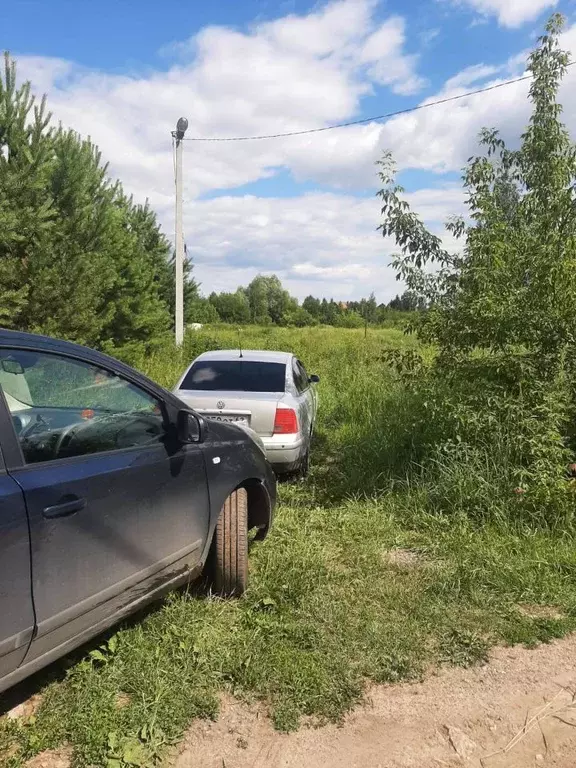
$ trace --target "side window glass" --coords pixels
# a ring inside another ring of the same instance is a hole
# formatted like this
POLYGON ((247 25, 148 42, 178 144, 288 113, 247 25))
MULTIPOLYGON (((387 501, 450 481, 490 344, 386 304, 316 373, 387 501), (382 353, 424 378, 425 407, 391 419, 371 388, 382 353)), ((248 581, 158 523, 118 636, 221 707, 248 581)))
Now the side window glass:
POLYGON ((300 385, 299 372, 296 365, 296 363, 293 359, 292 364, 292 372, 294 383, 295 386, 298 393, 302 392, 301 391, 300 385))
POLYGON ((302 367, 297 360, 293 360, 293 372, 295 384, 297 389, 300 394, 305 391, 308 385, 307 377, 303 376, 302 371, 302 367))
POLYGON ((303 381, 304 389, 308 389, 310 384, 309 380, 309 376, 303 364, 298 359, 297 364, 298 368, 299 368, 302 381, 303 381))
POLYGON ((123 378, 104 369, 78 360, 57 355, 18 350, 0 350, 0 382, 26 462, 33 463, 154 444, 162 441, 165 433, 160 402, 123 378))

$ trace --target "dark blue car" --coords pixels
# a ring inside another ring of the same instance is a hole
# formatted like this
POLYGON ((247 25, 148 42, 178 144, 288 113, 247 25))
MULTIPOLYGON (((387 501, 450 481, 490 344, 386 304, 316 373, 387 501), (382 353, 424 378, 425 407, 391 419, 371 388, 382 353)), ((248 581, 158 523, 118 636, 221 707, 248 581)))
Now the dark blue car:
POLYGON ((174 395, 122 363, 90 349, 45 337, 0 330, 0 692, 62 655, 169 589, 181 585, 209 565, 216 591, 228 595, 240 595, 247 581, 248 530, 257 529, 256 538, 264 538, 271 524, 276 498, 275 478, 260 446, 240 427, 203 420, 174 395))

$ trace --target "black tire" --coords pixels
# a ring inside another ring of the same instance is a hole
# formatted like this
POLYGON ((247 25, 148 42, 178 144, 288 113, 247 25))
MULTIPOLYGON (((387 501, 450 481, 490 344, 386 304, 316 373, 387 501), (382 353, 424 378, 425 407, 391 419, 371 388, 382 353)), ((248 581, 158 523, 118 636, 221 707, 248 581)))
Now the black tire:
POLYGON ((239 597, 246 591, 248 577, 248 503, 246 490, 241 488, 234 491, 226 500, 222 508, 215 533, 214 584, 217 593, 229 597, 239 597))

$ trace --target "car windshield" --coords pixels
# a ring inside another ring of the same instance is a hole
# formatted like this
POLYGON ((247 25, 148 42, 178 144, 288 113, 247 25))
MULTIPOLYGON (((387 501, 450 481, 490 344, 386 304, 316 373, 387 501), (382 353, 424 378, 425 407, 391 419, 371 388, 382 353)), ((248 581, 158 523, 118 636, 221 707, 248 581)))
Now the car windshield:
POLYGON ((181 385, 181 390, 230 391, 255 392, 284 392, 285 386, 286 367, 284 363, 237 360, 233 361, 206 361, 196 362, 190 369, 181 385))

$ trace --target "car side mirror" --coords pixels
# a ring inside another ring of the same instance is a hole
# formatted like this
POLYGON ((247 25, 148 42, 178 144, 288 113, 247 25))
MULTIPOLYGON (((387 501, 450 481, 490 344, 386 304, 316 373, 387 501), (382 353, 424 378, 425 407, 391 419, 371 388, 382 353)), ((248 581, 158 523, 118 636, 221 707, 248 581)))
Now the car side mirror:
POLYGON ((11 374, 17 375, 21 375, 24 373, 24 369, 21 363, 17 360, 13 358, 8 357, 1 360, 1 366, 4 371, 11 374))
POLYGON ((319 375, 313 374, 309 377, 309 382, 315 384, 319 383, 320 379, 319 375))
POLYGON ((201 443, 204 438, 204 421, 196 414, 190 410, 182 409, 177 413, 177 435, 180 443, 185 444, 201 443))

